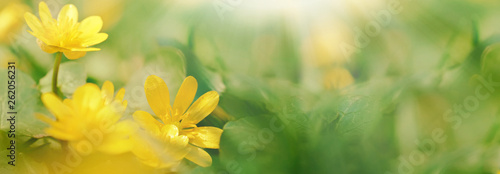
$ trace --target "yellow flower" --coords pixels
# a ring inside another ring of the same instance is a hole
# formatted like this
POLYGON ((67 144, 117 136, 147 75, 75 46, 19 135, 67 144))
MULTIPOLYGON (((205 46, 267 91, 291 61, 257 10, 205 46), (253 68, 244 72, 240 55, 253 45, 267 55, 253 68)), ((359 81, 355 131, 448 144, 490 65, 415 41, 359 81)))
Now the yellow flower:
POLYGON ((42 94, 42 101, 48 110, 55 116, 56 120, 51 119, 43 114, 36 114, 37 118, 51 125, 44 131, 49 135, 55 138, 68 142, 69 147, 73 149, 80 154, 90 154, 94 149, 101 152, 112 154, 122 153, 130 150, 132 146, 129 137, 134 129, 132 122, 123 121, 119 122, 122 113, 125 109, 127 105, 127 101, 123 99, 125 92, 123 88, 118 91, 114 98, 114 88, 112 82, 106 81, 100 90, 98 86, 94 84, 88 83, 76 89, 71 99, 66 99, 62 101, 53 93, 46 93, 42 94))
POLYGON ((9 4, 2 8, 3 4, 0 4, 0 42, 4 43, 8 43, 9 41, 13 36, 12 34, 17 33, 18 30, 20 30, 23 24, 23 20, 22 19, 25 12, 29 11, 29 7, 21 3, 15 2, 10 2, 9 4))
POLYGON ((68 59, 77 59, 85 55, 87 51, 99 51, 99 48, 92 48, 91 46, 98 44, 106 40, 108 36, 106 33, 99 33, 103 24, 101 17, 97 16, 92 16, 85 18, 80 24, 78 21, 78 12, 76 7, 72 4, 65 5, 58 14, 57 20, 53 18, 45 2, 40 2, 39 9, 40 20, 34 15, 28 12, 25 14, 25 18, 28 25, 33 31, 28 31, 37 38, 37 42, 43 51, 48 53, 63 52, 68 59))
POLYGON ((212 91, 206 93, 200 97, 191 105, 194 99, 197 89, 197 82, 195 78, 191 76, 187 77, 182 84, 177 94, 173 106, 170 105, 169 96, 169 92, 166 83, 159 77, 152 75, 146 79, 145 86, 145 91, 148 102, 154 113, 161 119, 162 123, 154 118, 149 113, 142 111, 138 111, 133 114, 135 120, 152 135, 168 144, 173 142, 178 147, 185 145, 184 150, 181 154, 177 154, 178 157, 185 153, 185 158, 203 167, 210 166, 212 162, 212 158, 203 148, 218 149, 220 138, 223 130, 215 127, 198 127, 195 125, 209 115, 216 107, 219 100, 218 92, 212 91))

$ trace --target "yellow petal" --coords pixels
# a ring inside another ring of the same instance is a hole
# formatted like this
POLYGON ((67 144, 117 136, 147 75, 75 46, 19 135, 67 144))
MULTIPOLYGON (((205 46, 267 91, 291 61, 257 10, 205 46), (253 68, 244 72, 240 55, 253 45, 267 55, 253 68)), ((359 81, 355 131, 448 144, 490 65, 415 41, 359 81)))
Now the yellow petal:
POLYGON ((139 123, 140 126, 147 130, 151 133, 158 133, 162 125, 160 122, 153 118, 154 117, 147 112, 143 111, 136 111, 133 115, 134 120, 139 123))
POLYGON ((87 52, 82 51, 64 51, 64 55, 69 59, 74 60, 82 57, 87 54, 85 53, 87 52))
POLYGON ((133 144, 132 153, 134 153, 139 159, 143 160, 147 159, 151 159, 153 156, 153 154, 151 152, 150 154, 151 150, 149 147, 149 143, 146 142, 146 138, 145 138, 139 134, 134 134, 130 137, 131 139, 133 144))
POLYGON ((62 130, 66 129, 67 126, 62 123, 60 122, 62 121, 57 121, 52 119, 45 115, 39 113, 35 113, 35 117, 40 120, 50 125, 51 128, 58 130, 62 130))
MULTIPOLYGON (((186 111, 193 101, 194 98, 197 90, 197 82, 195 78, 191 76, 188 76, 184 81, 181 86, 176 96, 173 107, 173 111, 175 116, 179 116, 183 115, 185 111, 186 111)), ((177 121, 178 117, 173 120, 177 121)))
POLYGON ((101 91, 102 96, 105 100, 105 103, 108 104, 112 101, 113 101, 114 91, 114 84, 109 81, 105 81, 102 86, 101 91))
MULTIPOLYGON (((177 136, 172 139, 170 143, 175 147, 178 147, 185 150, 182 151, 186 151, 187 154, 186 146, 187 146, 189 142, 189 138, 188 137, 184 135, 179 135, 181 136, 177 136)), ((182 154, 184 155, 186 154, 182 154)), ((183 157, 185 156, 181 156, 183 157)))
POLYGON ((39 3, 39 14, 41 21, 44 25, 51 25, 51 22, 54 22, 52 16, 48 7, 46 3, 42 1, 42 2, 39 3))
POLYGON ((128 103, 127 100, 123 100, 122 104, 123 108, 126 108, 128 103))
MULTIPOLYGON (((112 107, 108 105, 110 107, 103 107, 97 108, 95 109, 99 109, 97 113, 93 114, 89 114, 84 116, 87 119, 95 120, 95 121, 107 123, 108 124, 103 124, 103 126, 109 126, 113 123, 116 123, 121 117, 121 115, 112 107)), ((97 100, 93 102, 97 103, 97 101, 102 101, 99 99, 94 99, 97 100)), ((96 111, 91 109, 91 111, 89 112, 96 111)))
POLYGON ((63 103, 54 93, 46 93, 42 94, 42 101, 43 103, 46 107, 56 118, 56 119, 60 119, 64 117, 71 117, 71 110, 65 105, 63 103))
POLYGON ((125 90, 126 89, 122 88, 117 92, 115 99, 115 101, 122 101, 124 97, 125 93, 125 90))
MULTIPOLYGON (((37 34, 33 32, 28 30, 28 34, 29 33, 37 38, 37 43, 40 48, 44 51, 48 53, 53 51, 54 50, 61 52, 63 51, 67 51, 68 50, 63 48, 52 46, 51 46, 45 43, 50 43, 50 40, 45 37, 45 36, 38 34, 37 34), (43 48, 47 46, 51 48, 43 48)), ((51 52, 50 54, 52 54, 51 52)))
POLYGON ((108 38, 108 34, 104 33, 99 33, 89 36, 91 37, 84 38, 84 40, 81 44, 82 47, 86 47, 98 44, 104 41, 108 38))
POLYGON ((206 148, 217 149, 219 148, 220 138, 223 131, 222 129, 214 127, 195 127, 193 131, 193 137, 195 138, 190 139, 190 143, 199 147, 206 148))
POLYGON ((121 135, 125 135, 128 137, 130 136, 138 130, 138 125, 134 121, 130 120, 126 119, 128 120, 122 121, 116 124, 114 129, 113 130, 115 134, 121 135))
POLYGON ((76 7, 72 4, 66 4, 61 10, 58 15, 58 19, 57 20, 59 24, 64 26, 68 25, 71 26, 75 25, 78 21, 78 11, 76 7))
POLYGON ((332 68, 328 70, 325 74, 323 78, 323 83, 325 88, 328 89, 340 89, 350 85, 354 83, 354 79, 350 72, 346 69, 341 67, 339 68, 332 68))
POLYGON ((45 132, 51 136, 58 139, 67 140, 75 140, 78 138, 75 135, 67 132, 62 131, 52 128, 49 128, 45 129, 45 132))
POLYGON ((71 100, 67 98, 63 100, 63 103, 71 109, 74 108, 72 100, 71 100))
POLYGON ((166 84, 162 79, 157 76, 153 75, 147 77, 144 88, 145 88, 146 97, 149 104, 152 109, 157 116, 160 117, 165 116, 167 113, 167 109, 170 105, 168 88, 166 84))
POLYGON ((103 105, 103 102, 100 90, 98 86, 94 84, 90 83, 88 83, 76 89, 73 95, 73 102, 74 106, 78 108, 78 112, 82 113, 86 113, 88 110, 95 111, 102 105, 103 105))
POLYGON ((101 17, 97 16, 91 16, 86 18, 80 23, 79 30, 81 31, 85 34, 94 34, 98 33, 101 29, 103 25, 103 21, 102 21, 101 17))
POLYGON ((207 167, 211 165, 212 163, 212 159, 208 153, 202 149, 197 147, 192 146, 188 146, 189 150, 189 152, 186 156, 186 160, 187 159, 193 162, 202 167, 207 167))
POLYGON ((34 15, 32 13, 26 12, 24 16, 27 23, 27 24, 34 33, 43 33, 44 29, 39 19, 34 15))
POLYGON ((215 109, 217 105, 219 100, 219 96, 217 92, 215 91, 211 91, 206 93, 196 100, 193 104, 188 110, 187 113, 190 115, 188 116, 182 120, 182 125, 196 124, 202 120, 207 116, 215 109))
POLYGON ((45 115, 39 113, 35 113, 35 117, 40 120, 50 125, 52 125, 56 123, 56 121, 51 119, 45 115))
POLYGON ((180 136, 176 136, 171 139, 169 144, 166 147, 168 148, 169 152, 168 152, 173 159, 178 160, 182 160, 186 155, 189 151, 189 147, 192 146, 187 143, 189 143, 189 139, 187 136, 181 135, 180 136))
POLYGON ((157 168, 163 168, 177 166, 180 161, 184 158, 188 151, 186 147, 188 142, 188 138, 184 136, 179 136, 180 139, 178 141, 185 144, 182 146, 176 146, 169 143, 163 143, 155 141, 151 141, 144 137, 139 134, 135 134, 131 137, 132 141, 133 139, 134 147, 132 151, 143 163, 151 166, 157 168))
POLYGON ((121 154, 127 152, 131 150, 133 146, 132 142, 128 139, 116 139, 112 140, 109 140, 102 143, 98 148, 99 151, 109 154, 121 154))
POLYGON ((92 51, 98 51, 101 49, 99 48, 91 48, 93 47, 87 48, 79 47, 77 48, 71 48, 68 50, 73 51, 81 51, 85 52, 92 51))

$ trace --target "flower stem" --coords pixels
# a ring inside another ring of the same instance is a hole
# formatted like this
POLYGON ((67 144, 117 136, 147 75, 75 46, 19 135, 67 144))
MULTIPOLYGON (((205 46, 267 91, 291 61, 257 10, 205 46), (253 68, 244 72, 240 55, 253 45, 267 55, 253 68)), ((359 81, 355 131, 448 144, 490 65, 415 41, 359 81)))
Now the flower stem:
POLYGON ((57 95, 58 95, 58 91, 57 84, 59 67, 61 62, 62 56, 62 52, 58 52, 56 55, 56 57, 54 65, 52 80, 52 92, 57 95))

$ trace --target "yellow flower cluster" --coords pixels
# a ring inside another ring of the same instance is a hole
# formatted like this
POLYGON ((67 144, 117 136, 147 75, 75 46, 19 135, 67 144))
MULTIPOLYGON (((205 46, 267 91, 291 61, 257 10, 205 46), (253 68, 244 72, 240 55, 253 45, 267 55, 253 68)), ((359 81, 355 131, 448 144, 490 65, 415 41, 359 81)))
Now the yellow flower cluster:
MULTIPOLYGON (((120 88, 115 96, 114 85, 107 80, 100 89, 96 84, 88 83, 76 89, 72 96, 63 100, 58 96, 56 87, 51 93, 42 94, 41 100, 45 106, 55 118, 40 114, 36 114, 37 118, 50 125, 45 131, 48 135, 60 140, 65 147, 85 156, 95 152, 101 152, 107 154, 118 154, 130 152, 146 165, 158 168, 174 168, 185 158, 203 167, 210 166, 213 158, 201 148, 218 149, 222 129, 214 127, 198 127, 197 124, 206 117, 218 106, 219 94, 213 90, 201 96, 193 103, 197 89, 197 82, 195 78, 190 76, 185 79, 178 92, 174 104, 170 105, 168 88, 165 82, 159 77, 152 75, 147 78, 144 87, 148 103, 159 121, 149 113, 144 111, 136 111, 133 115, 134 121, 121 118, 127 106, 127 102, 124 98, 125 90, 120 88)), ((34 15, 30 13, 25 13, 25 18, 29 27, 32 29, 31 34, 38 38, 37 42, 43 51, 49 53, 62 52, 68 59, 76 59, 85 55, 87 51, 98 51, 98 48, 90 48, 90 46, 100 43, 107 39, 108 35, 100 32, 102 25, 102 19, 97 16, 91 16, 78 23, 78 12, 75 6, 71 4, 64 6, 56 19, 53 19, 47 5, 43 1, 39 5, 40 20, 34 15)), ((54 67, 53 87, 57 85, 57 73, 60 60, 60 55, 54 67)))

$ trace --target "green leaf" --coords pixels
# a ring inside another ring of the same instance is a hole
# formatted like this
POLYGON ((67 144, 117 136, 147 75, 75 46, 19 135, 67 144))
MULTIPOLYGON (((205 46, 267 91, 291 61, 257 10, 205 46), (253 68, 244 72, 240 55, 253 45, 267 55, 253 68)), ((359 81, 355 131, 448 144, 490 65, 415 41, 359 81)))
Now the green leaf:
POLYGON ((361 96, 348 96, 344 97, 337 107, 337 113, 338 117, 336 121, 336 131, 341 134, 345 134, 357 132, 361 132, 365 130, 369 124, 374 122, 377 115, 375 109, 375 102, 371 101, 370 98, 361 96))

